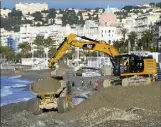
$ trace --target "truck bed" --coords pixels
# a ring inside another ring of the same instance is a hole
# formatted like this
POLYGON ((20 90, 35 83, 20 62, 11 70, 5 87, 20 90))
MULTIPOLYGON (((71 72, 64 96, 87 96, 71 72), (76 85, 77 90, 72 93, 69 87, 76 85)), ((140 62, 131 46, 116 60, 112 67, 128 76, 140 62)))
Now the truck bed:
POLYGON ((34 94, 39 95, 45 95, 52 94, 56 94, 58 90, 62 88, 62 83, 58 80, 55 79, 51 77, 46 77, 44 78, 37 81, 37 82, 30 85, 30 89, 34 94))

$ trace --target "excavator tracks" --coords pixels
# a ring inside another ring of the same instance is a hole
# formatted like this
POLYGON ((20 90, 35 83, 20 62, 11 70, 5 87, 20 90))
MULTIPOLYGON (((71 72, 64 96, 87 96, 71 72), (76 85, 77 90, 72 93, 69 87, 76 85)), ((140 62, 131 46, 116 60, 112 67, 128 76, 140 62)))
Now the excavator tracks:
POLYGON ((106 80, 104 80, 103 84, 104 88, 106 88, 110 86, 120 85, 123 86, 136 86, 143 85, 147 85, 151 83, 151 78, 147 77, 140 76, 136 76, 120 79, 119 77, 113 76, 108 76, 106 80))

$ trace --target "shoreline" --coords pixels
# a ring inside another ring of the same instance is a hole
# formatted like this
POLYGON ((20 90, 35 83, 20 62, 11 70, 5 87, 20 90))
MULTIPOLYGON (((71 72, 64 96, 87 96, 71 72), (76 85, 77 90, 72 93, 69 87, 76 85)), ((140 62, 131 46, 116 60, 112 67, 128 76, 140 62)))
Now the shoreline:
POLYGON ((27 70, 15 71, 12 69, 2 69, 1 72, 1 76, 17 76, 21 75, 20 79, 25 80, 37 81, 38 80, 44 77, 50 76, 50 70, 49 69, 43 70, 27 70))

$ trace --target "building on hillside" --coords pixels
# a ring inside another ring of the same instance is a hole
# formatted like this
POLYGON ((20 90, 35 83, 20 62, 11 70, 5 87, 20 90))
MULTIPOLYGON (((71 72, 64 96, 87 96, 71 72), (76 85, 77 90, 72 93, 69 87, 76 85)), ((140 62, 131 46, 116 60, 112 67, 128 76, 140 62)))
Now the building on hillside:
POLYGON ((8 13, 12 12, 11 11, 10 9, 2 9, 0 10, 1 14, 0 12, 1 17, 6 18, 8 17, 8 13))
POLYGON ((22 11, 23 14, 31 13, 30 14, 37 12, 35 11, 38 11, 48 10, 48 4, 42 3, 44 4, 38 3, 30 3, 32 4, 24 3, 25 4, 20 3, 15 5, 16 10, 18 10, 22 11))
POLYGON ((85 20, 89 18, 88 12, 82 12, 83 21, 84 20, 85 20))
POLYGON ((7 38, 11 35, 12 35, 13 32, 12 31, 8 31, 3 28, 1 28, 1 32, 0 36, 1 38, 1 42, 2 46, 7 46, 7 38))
POLYGON ((117 31, 118 31, 117 26, 117 20, 116 15, 111 12, 109 8, 101 15, 101 16, 99 20, 99 24, 100 24, 98 29, 99 33, 99 40, 102 40, 107 42, 111 44, 113 44, 113 42, 119 39, 119 37, 117 31))
POLYGON ((55 24, 58 25, 62 25, 62 19, 60 18, 55 18, 55 24))
POLYGON ((98 25, 100 25, 96 22, 92 20, 86 20, 84 26, 87 28, 98 28, 98 25))
POLYGON ((156 44, 154 45, 158 45, 156 46, 161 47, 161 14, 159 20, 157 20, 154 26, 154 37, 156 41, 156 44))
POLYGON ((135 29, 136 27, 136 32, 138 33, 138 37, 141 38, 141 36, 142 32, 143 32, 149 29, 152 24, 153 26, 155 22, 159 19, 160 13, 147 13, 149 14, 144 14, 140 15, 135 19, 136 23, 135 29))
POLYGON ((126 19, 122 19, 122 22, 121 22, 123 26, 127 29, 128 29, 128 32, 135 31, 135 18, 129 17, 124 18, 126 19))

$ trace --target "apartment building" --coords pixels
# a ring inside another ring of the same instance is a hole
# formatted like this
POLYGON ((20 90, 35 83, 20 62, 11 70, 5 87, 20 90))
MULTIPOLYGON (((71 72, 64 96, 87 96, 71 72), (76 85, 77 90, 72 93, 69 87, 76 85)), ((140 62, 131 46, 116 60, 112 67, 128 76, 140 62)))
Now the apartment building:
POLYGON ((135 27, 137 34, 138 32, 138 37, 142 38, 141 37, 142 32, 143 32, 148 29, 149 29, 151 25, 155 25, 154 24, 159 18, 161 13, 146 13, 148 14, 143 14, 138 16, 135 20, 136 22, 136 26, 135 27))
POLYGON ((2 46, 7 46, 7 38, 11 35, 12 35, 13 32, 8 31, 3 28, 1 28, 1 35, 0 33, 1 42, 2 46))
POLYGON ((18 10, 22 11, 23 15, 24 14, 30 13, 31 14, 37 11, 48 10, 48 4, 42 3, 44 4, 38 3, 30 3, 32 4, 24 3, 25 4, 20 3, 15 5, 16 10, 18 10))
POLYGON ((109 9, 110 8, 106 9, 106 11, 100 16, 99 23, 98 34, 99 32, 99 40, 102 40, 107 42, 111 44, 117 40, 119 40, 118 32, 117 27, 117 20, 116 15, 112 13, 109 9))
POLYGON ((156 46, 157 44, 160 48, 161 46, 161 14, 160 17, 156 22, 154 26, 154 37, 156 41, 156 46))
POLYGON ((124 19, 123 18, 121 23, 127 30, 128 28, 128 32, 135 31, 135 26, 136 22, 135 21, 135 17, 128 17, 124 19))

